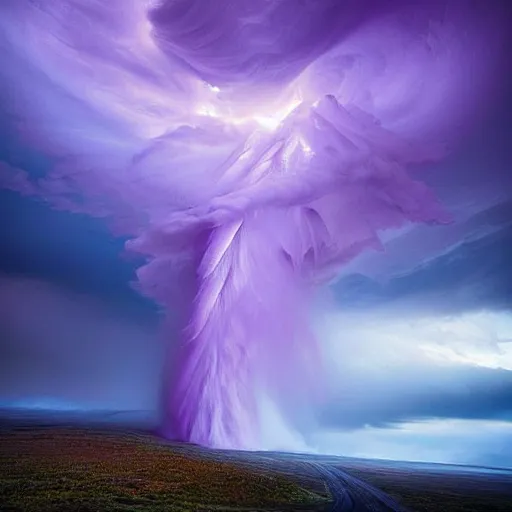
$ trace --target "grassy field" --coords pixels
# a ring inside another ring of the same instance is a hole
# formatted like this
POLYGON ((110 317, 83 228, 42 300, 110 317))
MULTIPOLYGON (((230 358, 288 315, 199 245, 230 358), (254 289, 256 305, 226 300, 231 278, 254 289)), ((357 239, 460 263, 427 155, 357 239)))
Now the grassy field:
POLYGON ((0 511, 58 512, 129 511, 143 510, 152 512, 238 510, 327 510, 328 499, 291 481, 278 473, 255 471, 226 462, 203 460, 177 452, 170 447, 143 439, 120 433, 58 428, 44 429, 28 429, 0 432, 0 511))

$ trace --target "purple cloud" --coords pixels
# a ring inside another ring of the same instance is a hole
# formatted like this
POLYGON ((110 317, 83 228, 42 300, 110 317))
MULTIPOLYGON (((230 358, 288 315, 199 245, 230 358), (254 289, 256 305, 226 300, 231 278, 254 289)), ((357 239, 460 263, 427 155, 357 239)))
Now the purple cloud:
POLYGON ((1 175, 3 187, 46 199, 53 207, 105 218, 117 232, 131 235, 127 249, 146 255, 149 263, 138 271, 140 290, 172 310, 179 310, 182 340, 169 350, 169 379, 163 400, 164 434, 212 446, 258 447, 259 435, 255 389, 263 388, 279 403, 297 391, 321 402, 324 388, 317 377, 321 354, 308 325, 308 306, 317 284, 327 282, 363 250, 383 248, 382 232, 416 223, 445 224, 451 217, 417 175, 427 164, 442 160, 483 113, 498 85, 505 44, 500 8, 476 2, 383 2, 241 1, 225 10, 215 1, 136 2, 116 0, 107 4, 83 0, 35 2, 8 0, 0 6, 1 104, 7 122, 23 143, 51 159, 51 170, 41 178, 4 166, 1 175))

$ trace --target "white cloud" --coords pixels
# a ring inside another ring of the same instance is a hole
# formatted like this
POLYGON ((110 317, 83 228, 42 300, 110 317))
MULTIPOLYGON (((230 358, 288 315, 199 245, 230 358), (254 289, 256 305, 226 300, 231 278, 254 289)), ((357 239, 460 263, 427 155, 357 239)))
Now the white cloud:
POLYGON ((512 314, 508 312, 483 311, 452 316, 441 316, 401 315, 399 311, 368 310, 364 312, 352 313, 332 312, 319 327, 320 335, 325 342, 326 354, 343 370, 349 366, 360 370, 406 364, 413 365, 418 364, 425 365, 454 364, 487 367, 488 368, 512 370, 512 314))
POLYGON ((355 457, 410 461, 486 465, 493 466, 512 467, 512 453, 506 448, 512 446, 512 422, 464 420, 436 420, 430 421, 408 423, 389 429, 369 427, 350 432, 332 431, 318 431, 313 436, 312 442, 317 448, 319 453, 355 457))

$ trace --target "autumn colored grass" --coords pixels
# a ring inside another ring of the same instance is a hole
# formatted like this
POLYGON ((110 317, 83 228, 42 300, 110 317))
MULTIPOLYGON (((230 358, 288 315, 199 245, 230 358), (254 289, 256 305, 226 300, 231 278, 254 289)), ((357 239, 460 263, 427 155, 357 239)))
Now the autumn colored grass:
POLYGON ((174 451, 171 447, 120 433, 55 428, 51 429, 32 429, 0 433, 0 492, 3 511, 78 511, 83 512, 125 510, 163 511, 234 510, 325 510, 327 499, 303 488, 281 475, 254 471, 229 462, 203 460, 174 451))

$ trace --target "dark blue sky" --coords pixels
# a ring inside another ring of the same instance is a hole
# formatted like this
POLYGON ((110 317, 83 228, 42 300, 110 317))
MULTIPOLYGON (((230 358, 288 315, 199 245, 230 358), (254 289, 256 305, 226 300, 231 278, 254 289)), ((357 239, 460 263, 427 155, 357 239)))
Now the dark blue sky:
POLYGON ((123 257, 125 239, 113 237, 102 220, 78 214, 71 214, 51 209, 41 201, 25 198, 14 192, 4 190, 0 190, 0 218, 10 220, 0 225, 0 264, 1 272, 12 276, 16 275, 47 280, 74 291, 99 297, 123 308, 131 308, 144 313, 152 312, 156 308, 151 302, 143 299, 129 284, 136 279, 135 272, 141 261, 133 257, 123 257))

